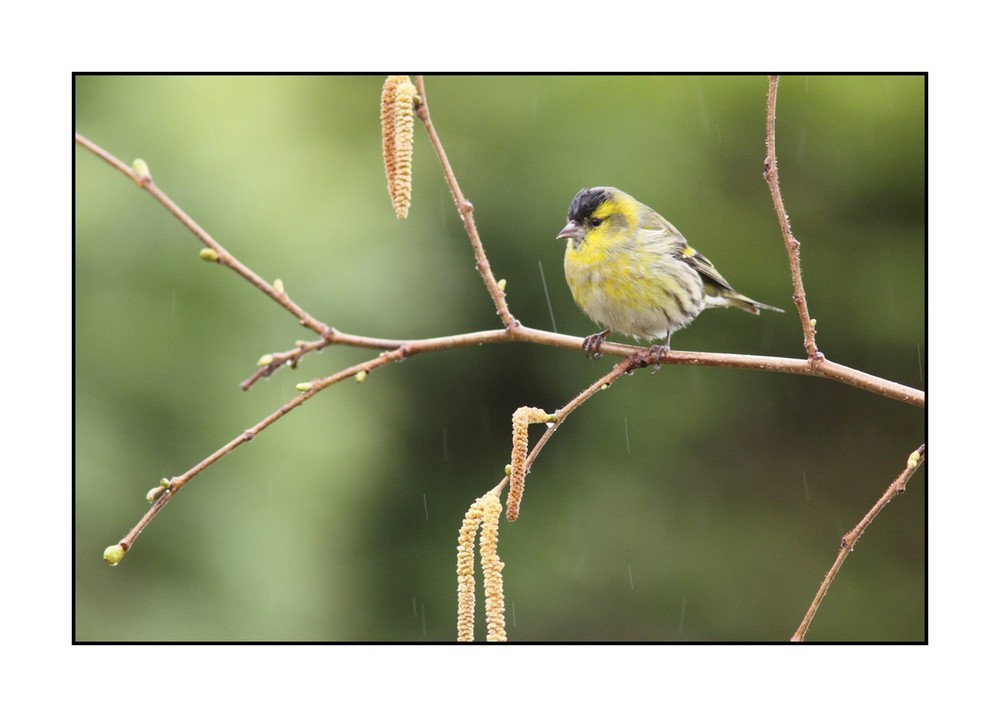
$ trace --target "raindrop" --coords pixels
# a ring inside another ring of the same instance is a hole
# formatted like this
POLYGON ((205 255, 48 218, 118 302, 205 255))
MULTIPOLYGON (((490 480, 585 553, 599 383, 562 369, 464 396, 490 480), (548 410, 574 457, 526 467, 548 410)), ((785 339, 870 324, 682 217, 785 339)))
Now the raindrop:
POLYGON ((553 328, 553 332, 558 332, 556 326, 554 315, 554 313, 550 299, 545 279, 543 266, 541 260, 538 260, 538 264, 540 272, 543 290, 548 307, 553 328))

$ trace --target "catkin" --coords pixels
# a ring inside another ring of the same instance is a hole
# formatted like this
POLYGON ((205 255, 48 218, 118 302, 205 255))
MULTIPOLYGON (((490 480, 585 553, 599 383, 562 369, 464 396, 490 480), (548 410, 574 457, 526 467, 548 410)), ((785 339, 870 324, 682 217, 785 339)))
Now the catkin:
POLYGON ((414 104, 417 97, 417 91, 407 75, 394 75, 388 77, 383 87, 381 99, 381 119, 384 159, 389 193, 396 214, 399 219, 405 219, 410 205, 412 188, 412 156, 413 148, 414 104))
POLYGON ((462 642, 467 641, 471 642, 474 638, 475 608, 475 585, 474 566, 475 536, 483 517, 483 505, 481 497, 472 504, 465 515, 459 536, 457 569, 458 581, 458 641, 462 642))
POLYGON ((505 621, 505 607, 501 572, 504 566, 497 553, 499 518, 501 511, 501 504, 498 496, 490 491, 481 499, 484 504, 480 540, 480 556, 484 579, 485 605, 487 628, 487 642, 506 642, 505 621))
POLYGON ((539 423, 551 420, 552 416, 541 409, 530 407, 519 407, 512 416, 513 440, 511 460, 511 469, 507 501, 507 511, 506 516, 508 521, 514 521, 518 517, 520 504, 523 494, 526 471, 526 465, 528 438, 528 425, 532 423, 539 423))

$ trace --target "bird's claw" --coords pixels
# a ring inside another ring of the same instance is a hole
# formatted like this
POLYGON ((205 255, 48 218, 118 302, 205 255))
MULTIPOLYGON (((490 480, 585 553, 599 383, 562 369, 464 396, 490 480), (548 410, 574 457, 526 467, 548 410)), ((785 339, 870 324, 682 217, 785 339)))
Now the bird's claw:
POLYGON ((658 372, 662 365, 661 361, 666 354, 670 352, 669 341, 669 335, 667 341, 662 345, 654 345, 649 350, 649 359, 648 364, 654 364, 651 374, 654 374, 658 372))
POLYGON ((588 358, 595 360, 601 358, 600 348, 610 333, 610 329, 605 330, 591 335, 585 338, 583 342, 582 347, 588 358))

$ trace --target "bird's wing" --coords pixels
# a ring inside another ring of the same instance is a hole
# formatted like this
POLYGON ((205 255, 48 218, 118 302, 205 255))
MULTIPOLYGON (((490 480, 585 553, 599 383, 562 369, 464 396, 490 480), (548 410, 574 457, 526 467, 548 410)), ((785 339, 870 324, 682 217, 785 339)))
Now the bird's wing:
POLYGON ((687 263, 706 279, 719 286, 730 291, 734 291, 731 286, 721 275, 709 259, 693 248, 685 243, 678 253, 678 258, 687 263))

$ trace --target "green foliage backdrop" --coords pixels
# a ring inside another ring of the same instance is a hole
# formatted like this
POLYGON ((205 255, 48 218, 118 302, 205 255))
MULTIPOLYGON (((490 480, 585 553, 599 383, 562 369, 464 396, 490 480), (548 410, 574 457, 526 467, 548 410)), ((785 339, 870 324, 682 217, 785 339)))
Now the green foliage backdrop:
MULTIPOLYGON (((555 410, 612 366, 576 353, 529 345, 488 346, 416 357, 320 395, 199 477, 152 523, 120 566, 108 569, 100 556, 147 508, 143 495, 164 476, 177 475, 293 396, 295 383, 334 372, 367 353, 335 346, 243 393, 238 388, 260 355, 311 338, 283 311, 229 271, 198 259, 199 243, 152 199, 79 146, 75 151, 75 639, 83 641, 449 641, 455 640, 455 544, 464 509, 499 480, 510 451, 510 414, 521 404, 555 410)), ((571 416, 534 464, 518 523, 501 525, 510 640, 779 641, 790 637, 835 555, 840 538, 866 512, 926 436, 923 411, 825 380, 730 370, 667 366, 624 378, 571 416)), ((428 140, 417 124, 414 200, 408 221, 396 220, 385 189, 377 103, 383 77, 80 77, 75 78, 75 129, 127 162, 143 157, 158 184, 230 251, 268 280, 280 277, 290 295, 316 317, 345 332, 385 337, 418 338, 500 327, 428 140)), ((615 184, 659 210, 743 292, 788 312, 755 317, 732 311, 708 312, 672 340, 675 349, 802 357, 785 253, 762 171, 767 80, 763 77, 428 77, 426 84, 432 115, 515 315, 528 326, 553 329, 543 278, 557 330, 583 336, 596 328, 574 307, 562 276, 562 243, 554 240, 573 194, 584 185, 615 184)), ((785 201, 802 248, 804 277, 821 350, 832 360, 922 389, 926 370, 925 87, 924 77, 783 77, 778 98, 778 153, 785 201)), ((918 641, 925 639, 925 474, 922 470, 862 538, 823 604, 809 640, 918 641)))

